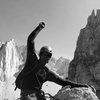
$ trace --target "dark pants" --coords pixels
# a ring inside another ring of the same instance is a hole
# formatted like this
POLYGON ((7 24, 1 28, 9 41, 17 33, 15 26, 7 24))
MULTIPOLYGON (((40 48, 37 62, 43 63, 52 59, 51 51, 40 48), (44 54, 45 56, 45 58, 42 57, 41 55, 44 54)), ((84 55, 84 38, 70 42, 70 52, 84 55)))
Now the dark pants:
POLYGON ((21 100, 46 100, 44 94, 44 92, 40 90, 36 91, 38 90, 21 90, 21 100))

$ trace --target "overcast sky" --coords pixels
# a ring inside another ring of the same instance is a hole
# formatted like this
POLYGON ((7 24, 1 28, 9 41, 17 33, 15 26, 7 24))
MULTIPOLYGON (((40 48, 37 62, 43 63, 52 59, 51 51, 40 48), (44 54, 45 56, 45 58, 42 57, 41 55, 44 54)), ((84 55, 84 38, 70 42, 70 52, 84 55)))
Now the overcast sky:
POLYGON ((40 49, 42 45, 48 45, 52 47, 53 51, 53 55, 57 58, 60 58, 58 57, 62 56, 66 58, 72 59, 73 57, 76 45, 76 43, 80 30, 80 29, 84 28, 87 22, 87 19, 88 17, 91 13, 93 9, 100 9, 100 0, 0 0, 0 41, 7 41, 13 38, 19 46, 20 45, 26 45, 27 38, 31 31, 35 29, 35 27, 40 23, 38 22, 44 21, 46 25, 45 27, 40 33, 37 37, 35 42, 36 44, 36 49, 40 49))

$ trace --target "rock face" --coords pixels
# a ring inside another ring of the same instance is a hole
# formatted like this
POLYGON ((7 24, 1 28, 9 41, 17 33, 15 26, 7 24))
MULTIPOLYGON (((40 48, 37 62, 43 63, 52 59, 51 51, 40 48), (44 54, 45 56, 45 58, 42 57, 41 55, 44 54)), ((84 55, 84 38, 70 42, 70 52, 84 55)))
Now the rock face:
POLYGON ((19 66, 23 64, 22 60, 22 56, 21 56, 17 46, 14 40, 12 38, 12 40, 5 42, 1 43, 0 52, 0 100, 16 100, 17 96, 18 97, 20 93, 19 89, 18 91, 14 91, 15 86, 14 83, 15 79, 14 74, 19 71, 19 66))
POLYGON ((1 81, 5 81, 9 78, 13 76, 15 73, 16 72, 17 72, 19 67, 23 62, 22 63, 22 58, 19 52, 18 51, 14 40, 13 39, 9 41, 2 44, 0 50, 0 79, 1 81))
POLYGON ((84 84, 84 83, 92 85, 97 89, 95 90, 100 90, 100 10, 97 10, 96 16, 94 11, 95 10, 93 10, 91 15, 88 18, 87 24, 85 28, 81 29, 77 42, 76 49, 75 51, 73 60, 71 61, 69 66, 68 77, 69 79, 78 83, 80 83, 84 84))
POLYGON ((91 92, 93 91, 89 88, 75 88, 71 89, 67 87, 65 87, 61 89, 57 94, 58 95, 55 95, 56 100, 99 100, 97 96, 96 96, 94 92, 91 92))

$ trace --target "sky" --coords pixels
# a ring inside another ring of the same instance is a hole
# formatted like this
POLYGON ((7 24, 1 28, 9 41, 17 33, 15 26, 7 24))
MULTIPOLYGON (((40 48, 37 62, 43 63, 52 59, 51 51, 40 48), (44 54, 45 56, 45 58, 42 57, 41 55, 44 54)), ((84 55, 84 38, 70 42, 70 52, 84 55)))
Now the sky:
POLYGON ((53 56, 57 58, 61 57, 61 56, 69 59, 73 59, 74 53, 76 46, 77 39, 79 35, 81 29, 85 27, 87 23, 87 19, 88 17, 91 13, 94 8, 95 12, 97 9, 100 9, 100 0, 0 0, 0 41, 9 41, 10 39, 14 39, 18 46, 19 45, 26 45, 27 38, 30 33, 35 29, 40 22, 45 22, 45 27, 38 35, 35 40, 35 46, 38 51, 42 46, 46 45, 50 46, 53 50, 53 56))

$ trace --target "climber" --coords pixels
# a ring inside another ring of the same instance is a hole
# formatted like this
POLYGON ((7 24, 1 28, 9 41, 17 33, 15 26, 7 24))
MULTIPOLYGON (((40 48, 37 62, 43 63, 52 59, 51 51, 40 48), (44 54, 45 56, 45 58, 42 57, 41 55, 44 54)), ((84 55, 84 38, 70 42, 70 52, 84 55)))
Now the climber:
POLYGON ((39 53, 39 57, 37 57, 35 49, 35 45, 34 41, 39 32, 45 27, 45 23, 43 22, 41 22, 32 32, 28 37, 27 42, 27 56, 25 65, 22 71, 19 75, 18 78, 20 85, 20 87, 16 86, 17 87, 20 89, 21 89, 21 100, 32 100, 32 97, 33 99, 35 95, 37 99, 38 100, 46 100, 43 94, 43 92, 41 92, 41 90, 43 83, 47 81, 51 81, 56 83, 64 87, 64 86, 69 85, 70 85, 71 88, 76 87, 88 87, 88 85, 84 85, 75 83, 68 80, 65 80, 61 78, 48 69, 45 65, 46 65, 52 56, 52 50, 51 48, 47 46, 43 46, 40 50, 39 53))

